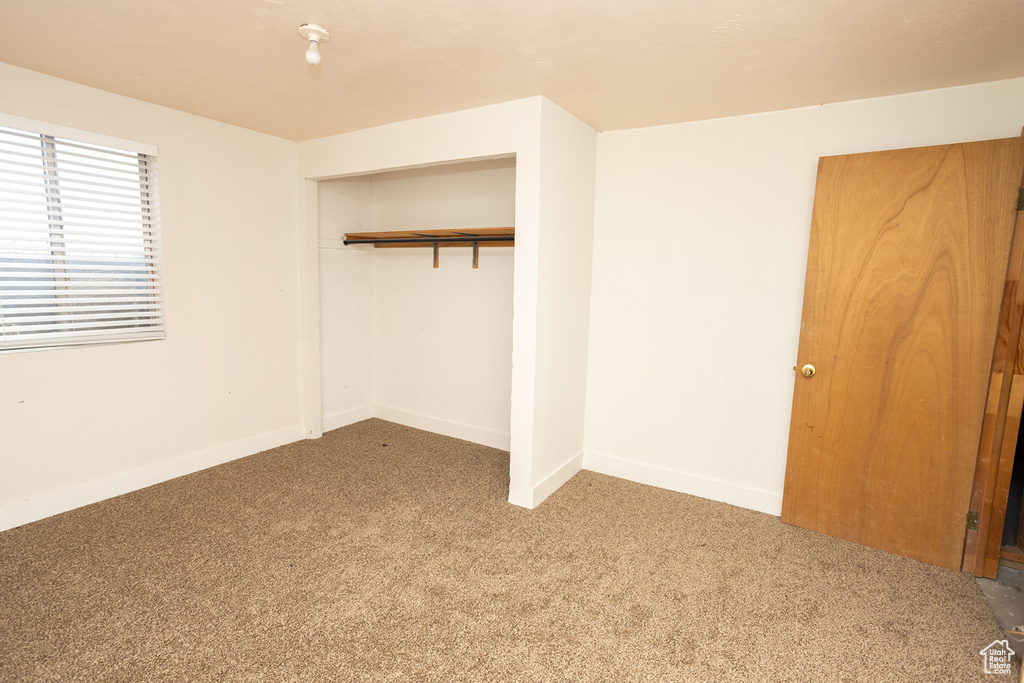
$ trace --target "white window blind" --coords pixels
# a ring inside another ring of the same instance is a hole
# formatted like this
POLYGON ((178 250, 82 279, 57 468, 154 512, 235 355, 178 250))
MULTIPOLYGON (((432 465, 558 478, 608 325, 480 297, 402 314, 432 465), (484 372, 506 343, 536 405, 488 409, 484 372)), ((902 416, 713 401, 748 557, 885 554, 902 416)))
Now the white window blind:
POLYGON ((7 127, 0 126, 0 351, 163 338, 164 330, 160 275, 159 223, 156 156, 7 127))

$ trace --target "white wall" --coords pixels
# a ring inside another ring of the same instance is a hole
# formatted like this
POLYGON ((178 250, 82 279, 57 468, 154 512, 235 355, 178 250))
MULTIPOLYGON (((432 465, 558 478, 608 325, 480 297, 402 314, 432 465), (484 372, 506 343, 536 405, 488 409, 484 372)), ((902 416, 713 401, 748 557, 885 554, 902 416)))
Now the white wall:
POLYGON ((768 512, 780 514, 801 305, 818 156, 1018 136, 1024 123, 1024 79, 779 112, 603 134, 599 137, 584 467, 768 512))
POLYGON ((294 143, 0 64, 0 112, 157 145, 158 149, 167 339, 162 341, 6 354, 0 355, 0 528, 6 528, 300 438, 298 251, 296 241, 296 147, 294 143))
POLYGON ((540 252, 539 257, 539 300, 538 304, 532 502, 537 505, 582 467, 585 417, 593 235, 597 134, 585 124, 546 99, 542 109, 540 252))
POLYGON ((505 449, 510 441, 513 250, 509 248, 481 248, 479 269, 471 268, 471 248, 442 248, 439 268, 434 270, 431 249, 380 249, 341 246, 344 232, 513 226, 515 222, 515 160, 508 158, 437 166, 320 182, 321 349, 324 425, 329 429, 371 415, 505 449))

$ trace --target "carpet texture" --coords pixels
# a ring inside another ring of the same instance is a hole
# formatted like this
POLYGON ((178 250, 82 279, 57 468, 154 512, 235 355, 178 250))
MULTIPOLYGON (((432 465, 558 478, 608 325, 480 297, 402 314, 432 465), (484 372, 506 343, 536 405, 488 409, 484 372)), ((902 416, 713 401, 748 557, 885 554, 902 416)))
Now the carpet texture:
POLYGON ((1003 635, 973 578, 785 525, 776 517, 583 471, 533 512, 507 504, 508 455, 500 451, 374 419, 67 513, 0 534, 0 680, 239 681, 959 681, 1011 679, 984 675, 979 650, 1003 635))

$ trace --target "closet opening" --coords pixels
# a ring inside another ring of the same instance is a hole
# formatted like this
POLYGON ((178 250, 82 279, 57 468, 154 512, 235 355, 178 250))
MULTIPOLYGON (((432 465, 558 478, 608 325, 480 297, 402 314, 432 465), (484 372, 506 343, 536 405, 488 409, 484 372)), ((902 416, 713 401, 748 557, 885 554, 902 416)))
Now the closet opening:
POLYGON ((345 244, 346 233, 425 232, 458 230, 471 233, 515 226, 516 160, 511 156, 367 173, 317 182, 319 234, 321 409, 325 432, 372 416, 505 450, 510 449, 513 278, 514 250, 512 241, 484 240, 446 243, 439 249, 430 241, 405 245, 345 244))

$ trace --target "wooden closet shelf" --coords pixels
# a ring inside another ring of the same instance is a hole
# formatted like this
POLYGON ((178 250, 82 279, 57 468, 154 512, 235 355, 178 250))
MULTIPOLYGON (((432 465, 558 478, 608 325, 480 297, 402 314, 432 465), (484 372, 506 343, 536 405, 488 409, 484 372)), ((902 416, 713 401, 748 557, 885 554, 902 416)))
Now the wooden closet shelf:
POLYGON ((498 227, 494 228, 465 228, 442 230, 398 231, 358 233, 345 233, 344 245, 363 244, 371 244, 376 248, 393 248, 432 247, 434 254, 434 269, 439 265, 439 247, 448 247, 471 246, 473 250, 472 268, 479 268, 479 247, 514 247, 515 227, 498 227))
POLYGON ((430 247, 436 244, 441 247, 471 246, 475 243, 482 247, 507 247, 514 246, 515 227, 498 227, 496 228, 475 228, 434 230, 346 233, 344 244, 372 244, 376 248, 387 248, 430 247))

